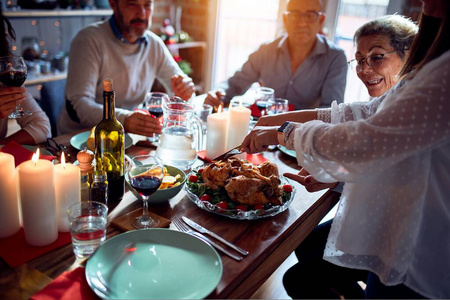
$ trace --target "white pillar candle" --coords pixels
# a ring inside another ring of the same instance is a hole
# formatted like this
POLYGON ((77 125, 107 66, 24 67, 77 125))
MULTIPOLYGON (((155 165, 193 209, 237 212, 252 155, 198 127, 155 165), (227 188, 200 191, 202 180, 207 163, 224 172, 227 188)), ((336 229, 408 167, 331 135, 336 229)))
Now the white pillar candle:
POLYGON ((42 160, 38 159, 39 155, 39 148, 31 160, 26 161, 22 163, 17 167, 19 176, 19 180, 21 204, 22 219, 26 242, 30 245, 35 246, 42 246, 50 244, 56 240, 58 236, 58 227, 56 215, 56 206, 54 182, 53 163, 47 160, 42 160))
POLYGON ((211 114, 207 118, 207 129, 206 152, 206 157, 211 159, 225 152, 227 145, 228 125, 229 113, 220 112, 220 107, 219 112, 211 114))
POLYGON ((17 172, 15 168, 14 158, 15 157, 9 154, 0 152, 0 195, 1 199, 0 204, 0 238, 8 237, 18 232, 20 228, 19 203, 17 181, 17 172))
POLYGON ((65 163, 64 153, 62 153, 61 162, 62 163, 54 166, 54 173, 55 191, 57 211, 58 229, 59 232, 68 232, 70 231, 67 213, 67 209, 73 204, 81 201, 80 188, 80 168, 69 163, 65 163))
POLYGON ((229 113, 229 120, 227 150, 229 150, 234 147, 239 146, 247 135, 249 131, 249 126, 251 115, 251 110, 243 106, 241 100, 238 106, 230 106, 229 113))

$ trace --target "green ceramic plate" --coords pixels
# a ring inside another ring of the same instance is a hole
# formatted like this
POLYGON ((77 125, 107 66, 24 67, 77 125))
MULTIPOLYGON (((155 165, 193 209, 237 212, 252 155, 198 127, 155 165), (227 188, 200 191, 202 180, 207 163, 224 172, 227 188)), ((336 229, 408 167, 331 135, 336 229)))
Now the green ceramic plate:
POLYGON ((296 152, 293 150, 289 150, 285 147, 281 145, 276 146, 278 147, 280 151, 292 157, 296 158, 296 152))
MULTIPOLYGON (((90 132, 91 131, 86 131, 78 134, 74 136, 70 139, 70 143, 74 148, 78 150, 83 150, 86 146, 87 148, 87 142, 90 132)), ((125 136, 125 149, 127 149, 133 145, 133 141, 131 137, 126 133, 125 136)))
MULTIPOLYGON (((155 193, 150 196, 149 201, 150 205, 154 204, 158 204, 165 203, 170 199, 176 196, 182 189, 185 183, 186 179, 186 174, 180 169, 173 166, 168 165, 164 165, 167 169, 168 173, 173 176, 176 176, 178 173, 182 178, 178 180, 181 184, 175 187, 165 189, 161 190, 157 190, 155 193)), ((127 186, 133 194, 140 200, 142 200, 142 198, 137 191, 134 190, 129 181, 128 171, 125 175, 125 179, 127 186)))
POLYGON ((159 229, 144 229, 126 232, 111 238, 101 245, 88 261, 86 267, 86 278, 92 290, 100 297, 106 299, 200 299, 206 297, 214 290, 221 279, 223 268, 220 256, 210 245, 197 238, 185 233, 167 229, 157 228, 159 229))

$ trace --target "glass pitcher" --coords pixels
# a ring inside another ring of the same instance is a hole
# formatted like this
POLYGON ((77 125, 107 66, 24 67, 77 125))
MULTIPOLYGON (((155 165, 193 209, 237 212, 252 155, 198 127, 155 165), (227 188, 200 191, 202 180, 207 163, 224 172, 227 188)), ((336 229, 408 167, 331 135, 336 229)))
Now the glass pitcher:
POLYGON ((175 166, 186 171, 190 169, 192 164, 197 160, 197 150, 200 150, 203 144, 202 135, 202 122, 195 114, 195 106, 191 103, 185 101, 178 97, 170 97, 169 100, 163 103, 163 109, 164 119, 162 133, 160 138, 159 145, 156 151, 158 157, 166 164, 175 166))

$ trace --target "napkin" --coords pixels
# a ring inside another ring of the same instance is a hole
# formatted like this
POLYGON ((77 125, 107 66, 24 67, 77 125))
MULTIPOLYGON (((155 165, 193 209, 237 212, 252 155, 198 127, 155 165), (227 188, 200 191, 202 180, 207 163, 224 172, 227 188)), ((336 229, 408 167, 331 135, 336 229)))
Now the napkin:
MULTIPOLYGON (((258 165, 268 160, 263 156, 259 154, 246 154, 246 158, 245 159, 252 163, 256 165, 258 165)), ((210 162, 212 161, 210 159, 206 157, 206 150, 202 150, 202 151, 197 152, 198 157, 205 161, 210 162)))
POLYGON ((58 233, 58 239, 50 245, 37 247, 28 245, 25 240, 25 234, 23 229, 21 227, 20 231, 12 236, 4 238, 0 238, 0 255, 9 266, 15 267, 20 265, 30 260, 40 256, 45 253, 57 248, 61 247, 67 244, 71 243, 71 237, 70 233, 58 233))
MULTIPOLYGON (((29 150, 25 148, 21 145, 15 141, 11 141, 2 148, 1 147, 1 152, 8 153, 14 156, 15 161, 15 165, 16 167, 25 161, 30 160, 35 152, 29 150)), ((48 155, 44 155, 40 154, 40 159, 44 159, 52 161, 54 159, 56 159, 56 156, 48 155)))
POLYGON ((55 299, 62 300, 75 300, 79 299, 86 300, 95 300, 99 299, 96 295, 90 288, 86 280, 85 275, 85 268, 79 267, 71 271, 64 272, 48 285, 44 288, 31 297, 30 299, 35 300, 51 300, 55 299))

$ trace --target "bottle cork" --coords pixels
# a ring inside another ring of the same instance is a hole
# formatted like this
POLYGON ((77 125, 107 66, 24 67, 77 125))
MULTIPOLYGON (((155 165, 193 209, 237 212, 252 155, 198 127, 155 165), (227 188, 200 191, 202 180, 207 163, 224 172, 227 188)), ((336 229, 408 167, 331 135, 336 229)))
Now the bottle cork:
POLYGON ((108 92, 112 92, 113 90, 113 79, 109 78, 108 78, 103 81, 104 89, 104 91, 108 92))

